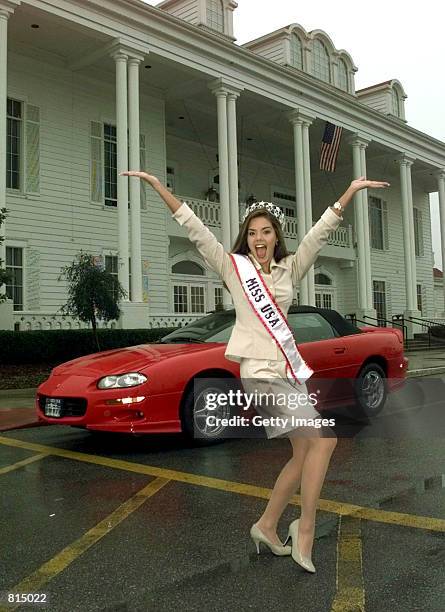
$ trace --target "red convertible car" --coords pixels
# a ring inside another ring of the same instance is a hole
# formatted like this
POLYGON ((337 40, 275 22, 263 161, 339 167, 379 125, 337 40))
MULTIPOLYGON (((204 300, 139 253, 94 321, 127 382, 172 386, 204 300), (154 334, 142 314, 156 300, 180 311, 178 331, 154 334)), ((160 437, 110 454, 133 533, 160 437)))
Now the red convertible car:
MULTIPOLYGON (((224 426, 209 427, 206 418, 205 394, 225 388, 223 383, 230 379, 235 383, 239 376, 239 364, 225 359, 224 353, 235 319, 234 309, 210 314, 164 337, 160 343, 134 346, 87 355, 57 366, 46 381, 38 388, 36 403, 39 418, 48 423, 82 427, 94 430, 133 433, 181 432, 211 443, 224 437, 224 426)), ((315 372, 307 382, 308 388, 324 383, 321 407, 327 410, 353 403, 356 414, 376 415, 384 406, 387 394, 404 383, 408 362, 403 353, 403 338, 400 329, 377 327, 357 328, 334 310, 303 306, 292 306, 288 315, 288 322, 294 333, 300 352, 315 372)))

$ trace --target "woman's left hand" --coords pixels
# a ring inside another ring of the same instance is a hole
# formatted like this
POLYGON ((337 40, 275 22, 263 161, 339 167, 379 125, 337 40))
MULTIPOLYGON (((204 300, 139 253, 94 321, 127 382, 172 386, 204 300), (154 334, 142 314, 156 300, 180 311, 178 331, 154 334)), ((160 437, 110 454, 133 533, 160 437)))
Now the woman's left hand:
POLYGON ((350 186, 354 191, 358 191, 362 189, 368 188, 373 189, 385 188, 390 186, 390 183, 382 181, 378 181, 368 180, 363 176, 362 176, 352 181, 350 186))

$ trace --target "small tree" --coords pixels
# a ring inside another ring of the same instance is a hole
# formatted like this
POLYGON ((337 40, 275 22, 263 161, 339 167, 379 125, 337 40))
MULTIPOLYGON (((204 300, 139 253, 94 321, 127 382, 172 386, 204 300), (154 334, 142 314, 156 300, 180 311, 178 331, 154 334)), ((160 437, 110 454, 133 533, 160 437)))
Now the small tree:
MULTIPOLYGON (((0 303, 4 302, 7 298, 7 296, 2 290, 3 285, 5 285, 10 278, 10 273, 8 272, 2 267, 4 263, 0 257, 0 303)), ((0 229, 6 218, 7 214, 7 208, 0 208, 0 229)), ((0 245, 4 242, 4 238, 0 233, 0 245)))
POLYGON ((68 300, 61 310, 64 314, 73 316, 83 322, 91 324, 96 343, 99 351, 101 350, 97 332, 97 317, 106 321, 118 319, 120 315, 119 302, 126 294, 118 280, 108 272, 100 266, 96 265, 94 257, 90 254, 80 251, 71 265, 62 268, 59 280, 66 279, 68 283, 68 300))

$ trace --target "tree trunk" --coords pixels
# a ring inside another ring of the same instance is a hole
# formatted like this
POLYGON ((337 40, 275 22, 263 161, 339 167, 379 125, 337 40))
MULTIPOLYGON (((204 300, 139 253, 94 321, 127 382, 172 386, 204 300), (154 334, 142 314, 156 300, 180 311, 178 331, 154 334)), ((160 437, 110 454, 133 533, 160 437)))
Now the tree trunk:
POLYGON ((94 336, 98 351, 101 351, 101 349, 97 332, 97 326, 96 317, 93 315, 91 319, 91 322, 94 336))

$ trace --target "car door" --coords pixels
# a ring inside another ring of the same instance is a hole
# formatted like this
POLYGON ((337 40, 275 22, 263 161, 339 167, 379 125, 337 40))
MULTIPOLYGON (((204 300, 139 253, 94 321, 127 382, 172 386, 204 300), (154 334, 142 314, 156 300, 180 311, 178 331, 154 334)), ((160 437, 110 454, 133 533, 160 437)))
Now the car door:
POLYGON ((347 337, 340 336, 333 326, 320 313, 312 312, 308 313, 293 313, 288 316, 289 323, 294 333, 298 348, 306 361, 315 372, 306 384, 311 392, 316 392, 322 400, 324 405, 335 403, 352 396, 352 381, 351 377, 353 370, 350 351, 348 349, 347 337))

